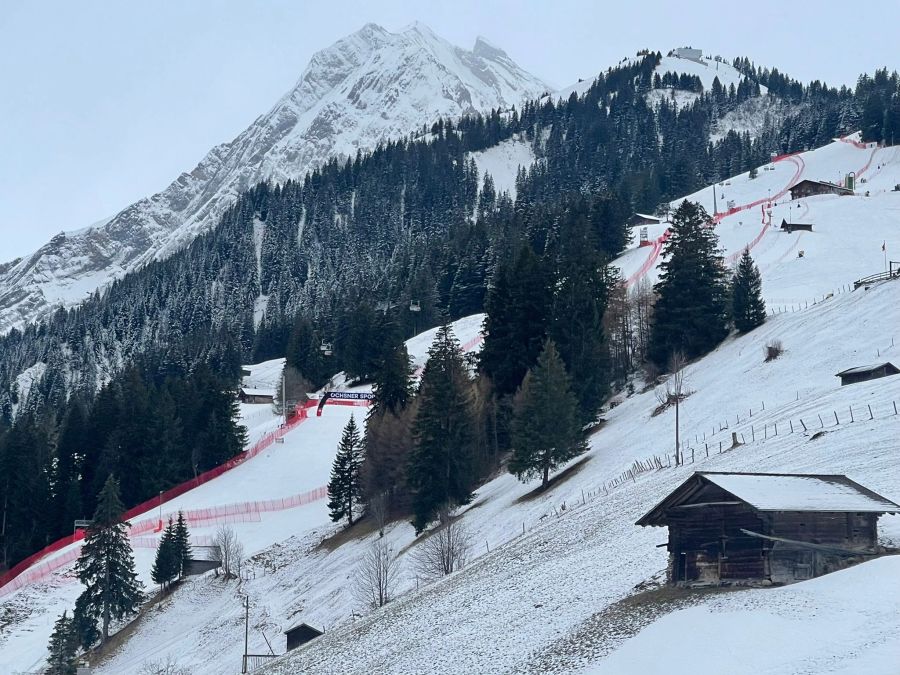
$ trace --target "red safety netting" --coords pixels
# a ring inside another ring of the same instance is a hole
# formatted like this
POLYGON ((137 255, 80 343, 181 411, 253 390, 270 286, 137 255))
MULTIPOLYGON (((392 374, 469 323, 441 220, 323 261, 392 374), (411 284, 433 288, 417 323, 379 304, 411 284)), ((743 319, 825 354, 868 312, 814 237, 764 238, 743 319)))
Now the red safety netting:
MULTIPOLYGON (((296 414, 278 429, 265 435, 245 451, 222 464, 164 492, 159 496, 146 501, 126 511, 122 516, 123 520, 130 521, 155 509, 159 509, 161 505, 223 474, 264 451, 289 432, 308 419, 308 410, 316 405, 316 401, 309 401, 296 409, 296 414)), ((0 576, 0 598, 28 584, 45 577, 50 573, 76 559, 80 549, 75 549, 38 565, 39 561, 83 539, 83 530, 62 538, 18 563, 0 576)), ((162 520, 151 518, 134 524, 129 532, 132 536, 162 529, 162 520)), ((296 501, 295 506, 315 500, 308 496, 325 488, 319 488, 311 492, 286 499, 296 501)), ((242 505, 230 516, 237 518, 253 512, 251 501, 242 505)), ((276 509, 260 507, 256 512, 276 509)), ((222 509, 234 508, 236 504, 231 506, 222 509)), ((209 516, 208 520, 216 516, 209 516)))
MULTIPOLYGON (((731 208, 714 216, 714 223, 718 224, 722 219, 740 212, 770 203, 784 196, 801 176, 805 167, 805 163, 799 153, 789 153, 773 158, 772 163, 789 160, 796 165, 796 170, 790 180, 785 187, 774 195, 731 208)), ((663 245, 671 234, 668 228, 659 238, 650 244, 650 251, 647 258, 638 270, 625 280, 625 286, 629 287, 644 276, 656 263, 662 251, 663 245)), ((745 249, 751 249, 766 235, 767 228, 764 222, 763 227, 754 239, 739 251, 729 257, 729 262, 737 259, 745 249)))

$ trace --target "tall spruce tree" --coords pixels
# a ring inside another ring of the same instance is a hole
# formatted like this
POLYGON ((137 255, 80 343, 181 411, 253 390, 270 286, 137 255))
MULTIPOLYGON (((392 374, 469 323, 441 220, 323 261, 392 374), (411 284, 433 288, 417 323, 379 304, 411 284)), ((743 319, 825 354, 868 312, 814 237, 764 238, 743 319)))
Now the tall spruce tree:
POLYGON ((609 388, 609 358, 603 323, 610 285, 618 281, 608 273, 601 254, 597 251, 587 218, 576 209, 564 216, 560 226, 559 241, 557 245, 555 293, 553 303, 553 321, 550 333, 568 372, 580 374, 578 378, 570 384, 578 399, 581 419, 585 422, 593 421, 605 395, 609 388))
POLYGON ((370 410, 370 416, 387 412, 395 414, 407 406, 412 393, 412 378, 414 371, 405 344, 400 344, 386 355, 377 371, 373 385, 374 402, 370 410))
POLYGON ((449 504, 461 504, 469 502, 473 482, 471 459, 473 436, 471 425, 471 384, 459 346, 450 326, 446 324, 440 327, 431 347, 421 380, 418 401, 418 411, 414 425, 415 445, 409 459, 407 478, 412 493, 413 523, 417 533, 422 531, 441 506, 449 504))
POLYGON ((580 419, 578 399, 573 391, 570 378, 552 340, 547 340, 536 365, 526 376, 516 398, 513 426, 513 452, 509 464, 509 471, 524 481, 539 475, 542 480, 542 488, 548 485, 550 471, 586 450, 586 442, 580 419))
POLYGON ((484 323, 485 339, 479 358, 479 369, 491 378, 496 392, 501 397, 514 394, 528 370, 536 361, 550 326, 552 314, 552 297, 551 280, 543 264, 528 245, 521 248, 513 266, 498 269, 486 305, 487 316, 484 323))
MULTIPOLYGON (((87 531, 82 549, 75 567, 78 578, 85 587, 76 605, 82 616, 89 623, 101 622, 101 637, 104 642, 108 639, 110 623, 136 613, 144 597, 134 569, 133 553, 126 531, 128 523, 121 520, 123 508, 119 493, 118 481, 111 474, 107 479, 98 497, 92 524, 87 531)), ((82 644, 86 649, 91 644, 82 644)))
POLYGON ((353 525, 353 510, 359 502, 362 494, 360 471, 363 459, 363 448, 359 430, 352 414, 350 419, 345 427, 332 468, 331 477, 328 486, 330 516, 333 522, 337 522, 347 517, 349 527, 353 525))
POLYGON ((674 213, 672 227, 663 253, 665 260, 660 265, 660 279, 654 288, 658 296, 655 304, 649 349, 651 360, 661 368, 665 368, 674 352, 681 351, 689 360, 703 355, 720 343, 728 334, 727 286, 721 253, 718 248, 718 240, 707 212, 698 204, 685 199, 674 213))
POLYGON ((178 578, 183 577, 187 572, 190 559, 191 561, 192 552, 188 527, 182 511, 179 510, 175 525, 174 536, 174 546, 176 554, 177 568, 177 574, 178 578))
POLYGON ((171 518, 170 518, 161 538, 151 572, 151 579, 165 590, 171 582, 177 578, 179 570, 178 552, 175 537, 175 526, 171 518))
POLYGON ((54 625, 54 629, 51 635, 48 647, 49 655, 45 675, 76 675, 76 669, 77 637, 73 620, 67 616, 67 612, 65 610, 54 625))
POLYGON ((761 293, 761 276, 748 250, 745 250, 741 258, 732 282, 732 311, 735 328, 743 334, 763 324, 766 318, 765 305, 761 293))

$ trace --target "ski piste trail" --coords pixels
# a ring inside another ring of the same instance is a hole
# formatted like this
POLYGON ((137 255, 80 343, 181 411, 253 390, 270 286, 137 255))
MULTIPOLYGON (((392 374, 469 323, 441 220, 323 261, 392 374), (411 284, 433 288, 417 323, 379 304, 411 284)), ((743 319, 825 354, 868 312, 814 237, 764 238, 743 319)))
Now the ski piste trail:
MULTIPOLYGON (((639 477, 636 487, 610 488, 608 500, 589 497, 581 510, 573 507, 639 459, 665 450, 672 423, 668 416, 646 417, 654 405, 652 391, 626 398, 606 415, 609 424, 592 438, 585 468, 540 499, 519 501, 534 488, 504 475, 482 487, 465 517, 477 540, 486 544, 465 574, 415 595, 415 579, 406 573, 400 591, 407 595, 386 612, 388 624, 364 617, 354 629, 348 586, 366 541, 352 542, 326 554, 317 549, 321 538, 340 529, 330 523, 324 499, 286 510, 259 513, 251 523, 225 513, 249 556, 260 556, 250 567, 258 577, 239 587, 253 599, 257 623, 270 637, 302 619, 330 629, 322 644, 334 650, 333 657, 311 648, 322 667, 315 672, 343 672, 349 657, 360 664, 357 672, 373 672, 376 632, 382 631, 392 663, 408 672, 440 672, 435 656, 421 651, 426 644, 465 672, 497 671, 571 672, 572 663, 598 660, 596 655, 562 656, 554 645, 607 603, 630 594, 632 586, 656 575, 664 564, 663 554, 654 548, 661 533, 634 527, 633 521, 694 468, 639 477), (463 654, 448 644, 437 647, 438 635, 461 631, 457 607, 480 599, 506 611, 479 617, 467 639, 453 643, 473 647, 463 654), (600 569, 595 558, 609 540, 620 542, 613 570, 600 569), (493 636, 494 661, 484 660, 489 645, 478 642, 478 634, 493 636), (524 634, 535 647, 527 656, 513 643, 524 634), (356 640, 334 642, 350 630, 356 640), (409 635, 423 636, 423 645, 411 644, 409 635), (438 609, 425 611, 420 603, 434 603, 438 609)), ((760 422, 812 416, 872 402, 879 420, 892 399, 900 401, 900 389, 892 377, 855 387, 836 388, 833 373, 846 367, 898 357, 891 332, 900 322, 898 287, 887 283, 871 291, 848 293, 819 302, 800 313, 775 316, 763 327, 742 338, 732 338, 692 368, 692 393, 682 410, 687 437, 733 414, 753 409, 760 422), (787 353, 771 364, 760 366, 763 344, 774 337, 784 341, 787 353), (766 414, 758 412, 759 401, 766 401, 766 414)), ((836 180, 847 170, 868 169, 867 197, 824 196, 801 200, 816 227, 801 240, 808 253, 802 260, 789 253, 799 238, 776 231, 766 234, 756 251, 768 296, 783 293, 785 300, 810 297, 883 268, 881 242, 891 251, 900 251, 900 193, 890 191, 900 180, 897 149, 866 152, 850 143, 834 143, 803 155, 808 177, 836 180)), ((195 674, 237 671, 242 644, 234 637, 243 616, 233 591, 223 592, 206 576, 187 582, 164 607, 145 615, 130 642, 96 672, 105 673, 137 672, 145 659, 188 654, 195 674)), ((326 483, 341 430, 355 408, 334 406, 296 428, 280 443, 214 480, 163 505, 163 518, 179 509, 198 510, 288 497, 319 488, 326 483)), ((890 462, 899 418, 884 417, 880 422, 836 425, 807 452, 808 438, 785 436, 749 445, 742 452, 714 456, 698 468, 845 473, 895 501, 900 495, 900 478, 890 462)), ((0 598, 0 672, 37 669, 43 661, 53 622, 64 609, 71 609, 80 588, 67 564, 41 580, 0 598)), ((751 204, 786 165, 778 163, 754 181, 724 180, 726 196, 751 204)), ((243 406, 252 440, 277 428, 279 420, 261 406, 243 406)), ((151 532, 135 542, 137 569, 148 587, 156 534, 151 532)), ((453 326, 461 344, 478 343, 482 316, 463 318, 453 326)), ((726 249, 736 253, 751 238, 738 223, 720 232, 726 249)), ((411 527, 397 522, 386 535, 397 551, 406 551, 413 541, 411 527)), ((407 343, 415 362, 421 367, 434 329, 407 343)), ((209 541, 219 523, 211 522, 190 529, 199 546, 209 541)), ((251 634, 251 652, 269 653, 260 630, 251 634)), ((897 518, 882 518, 882 534, 900 536, 897 518)), ((784 189, 786 176, 783 172, 775 188, 784 189)))
MULTIPOLYGON (((789 189, 804 179, 823 180, 843 184, 844 176, 852 172, 856 177, 858 194, 871 190, 883 169, 889 165, 897 166, 898 156, 896 147, 882 148, 876 144, 860 142, 858 133, 814 150, 779 156, 770 163, 758 168, 758 178, 751 180, 748 172, 688 195, 685 199, 699 202, 711 213, 718 207, 719 212, 714 215, 714 224, 726 254, 726 264, 734 264, 744 250, 750 250, 761 268, 782 262, 788 254, 796 251, 804 232, 782 233, 779 229, 781 221, 800 222, 810 214, 810 200, 819 203, 822 198, 790 200, 789 189), (713 198, 713 189, 717 189, 716 204, 713 198), (748 229, 757 222, 759 229, 748 229), (874 163, 878 170, 870 173, 874 163)), ((658 278, 658 261, 669 235, 667 224, 648 226, 650 245, 634 246, 613 263, 622 271, 628 288, 646 279, 652 283, 658 278)), ((881 192, 892 190, 892 185, 879 186, 881 192)), ((682 199, 671 202, 670 207, 675 210, 682 199)), ((811 294, 797 299, 804 300, 811 298, 811 294)), ((823 292, 835 290, 827 287, 823 292)))

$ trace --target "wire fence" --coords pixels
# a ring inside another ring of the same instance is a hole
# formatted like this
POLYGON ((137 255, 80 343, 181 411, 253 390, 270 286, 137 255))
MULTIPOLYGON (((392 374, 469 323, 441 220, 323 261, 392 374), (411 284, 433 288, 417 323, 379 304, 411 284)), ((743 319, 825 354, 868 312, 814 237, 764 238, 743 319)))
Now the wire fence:
MULTIPOLYGON (((713 426, 709 434, 704 431, 695 434, 692 441, 689 436, 681 444, 680 449, 634 461, 630 467, 614 478, 604 483, 604 490, 611 490, 625 483, 634 482, 637 476, 648 472, 695 464, 712 456, 729 452, 750 444, 796 433, 814 435, 821 432, 827 432, 843 425, 894 418, 900 418, 900 405, 894 400, 821 409, 817 411, 758 422, 752 420, 752 409, 742 421, 740 414, 735 415, 733 425, 726 420, 713 426)), ((764 404, 757 414, 766 409, 764 404)))

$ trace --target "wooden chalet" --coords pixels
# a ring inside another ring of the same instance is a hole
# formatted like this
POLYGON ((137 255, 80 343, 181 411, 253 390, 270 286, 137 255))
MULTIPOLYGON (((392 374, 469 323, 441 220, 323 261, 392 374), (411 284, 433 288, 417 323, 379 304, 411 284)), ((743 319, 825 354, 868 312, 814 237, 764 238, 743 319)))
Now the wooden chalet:
POLYGON ((239 391, 239 399, 242 403, 255 404, 271 404, 274 402, 275 392, 272 390, 251 388, 247 387, 241 387, 239 391))
POLYGON ((884 362, 884 363, 855 367, 837 373, 836 376, 841 378, 841 386, 876 379, 883 377, 900 374, 900 370, 890 362, 884 362))
POLYGON ((323 631, 317 629, 305 623, 302 623, 285 631, 287 642, 286 650, 290 651, 322 635, 323 631))
POLYGON ((668 526, 669 578, 673 585, 780 584, 818 576, 867 559, 882 552, 877 543, 877 520, 883 513, 900 513, 900 506, 841 475, 696 472, 636 523, 642 526, 668 526))
POLYGON ((805 223, 788 223, 786 219, 782 219, 781 228, 785 232, 790 233, 794 231, 813 231, 813 225, 805 223))
POLYGON ((840 185, 824 181, 818 181, 805 179, 790 188, 791 198, 793 200, 817 195, 828 194, 835 194, 845 196, 854 194, 853 190, 840 185))

